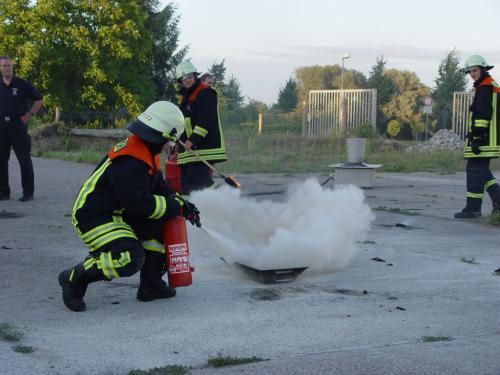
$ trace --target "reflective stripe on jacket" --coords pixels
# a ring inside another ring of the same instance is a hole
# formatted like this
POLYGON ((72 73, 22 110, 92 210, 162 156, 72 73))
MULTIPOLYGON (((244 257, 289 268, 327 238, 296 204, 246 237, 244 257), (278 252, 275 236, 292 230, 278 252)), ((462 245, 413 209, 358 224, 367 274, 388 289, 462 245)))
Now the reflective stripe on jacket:
POLYGON ((171 216, 167 206, 165 197, 173 192, 164 181, 159 168, 159 154, 153 157, 146 144, 134 135, 117 144, 107 155, 84 183, 79 192, 73 206, 72 215, 72 222, 78 235, 87 245, 90 251, 94 251, 120 238, 127 238, 138 239, 127 220, 162 220, 171 216))
POLYGON ((499 121, 500 113, 500 107, 498 104, 498 97, 500 93, 500 86, 488 75, 477 85, 476 90, 469 114, 469 120, 468 137, 465 142, 464 155, 465 158, 495 158, 500 156, 500 125, 499 121), (471 137, 479 136, 482 140, 480 143, 480 154, 473 154, 471 147, 471 137))
MULTIPOLYGON (((217 103, 217 92, 213 89, 197 81, 190 90, 185 90, 181 101, 180 108, 184 115, 185 119, 185 130, 180 139, 184 142, 189 139, 193 144, 193 148, 199 156, 208 161, 215 162, 219 162, 227 160, 224 138, 218 112, 217 103)), ((185 151, 182 147, 176 161, 179 165, 191 163, 200 161, 193 153, 185 151)))

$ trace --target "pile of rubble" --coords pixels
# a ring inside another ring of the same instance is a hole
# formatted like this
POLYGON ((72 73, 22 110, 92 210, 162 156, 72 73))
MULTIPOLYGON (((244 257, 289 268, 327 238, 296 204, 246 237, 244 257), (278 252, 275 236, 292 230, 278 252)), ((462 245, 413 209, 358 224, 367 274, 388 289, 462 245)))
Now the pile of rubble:
POLYGON ((464 142, 457 134, 450 130, 443 129, 435 133, 428 141, 420 143, 414 146, 407 148, 407 151, 418 151, 422 152, 431 151, 439 149, 459 150, 463 150, 464 142))

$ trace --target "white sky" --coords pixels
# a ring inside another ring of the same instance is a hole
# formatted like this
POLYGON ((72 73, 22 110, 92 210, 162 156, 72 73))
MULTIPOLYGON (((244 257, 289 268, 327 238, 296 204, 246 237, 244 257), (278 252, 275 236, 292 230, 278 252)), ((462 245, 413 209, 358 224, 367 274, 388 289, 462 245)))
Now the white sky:
MULTIPOLYGON (((244 96, 270 103, 275 102, 280 88, 299 66, 341 64, 341 55, 348 53, 352 57, 345 61, 345 67, 359 70, 367 76, 378 55, 384 55, 388 62, 387 67, 414 71, 425 85, 433 87, 439 63, 452 48, 456 47, 463 58, 474 53, 482 54, 490 64, 500 66, 500 0, 443 0, 421 0, 417 1, 393 0, 306 0, 209 0, 174 0, 178 8, 177 13, 180 17, 181 45, 190 45, 188 56, 201 72, 207 69, 215 62, 225 58, 228 74, 234 74, 239 81, 244 96)), ((162 4, 167 4, 170 0, 162 0, 162 4)))

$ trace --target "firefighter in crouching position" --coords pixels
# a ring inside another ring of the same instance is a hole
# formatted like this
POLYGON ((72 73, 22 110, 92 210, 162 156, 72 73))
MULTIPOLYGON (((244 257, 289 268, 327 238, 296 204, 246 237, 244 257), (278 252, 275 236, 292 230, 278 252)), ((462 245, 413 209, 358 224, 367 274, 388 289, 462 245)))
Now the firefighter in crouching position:
POLYGON ((88 247, 90 254, 84 261, 71 268, 61 272, 58 279, 62 289, 63 302, 72 311, 83 311, 87 308, 83 299, 89 283, 98 281, 130 276, 140 270, 140 283, 137 293, 137 299, 141 301, 150 301, 155 299, 173 297, 176 293, 175 289, 168 286, 162 278, 166 271, 162 229, 163 222, 168 218, 183 215, 193 224, 200 225, 199 213, 195 206, 173 191, 163 179, 159 163, 159 155, 167 142, 172 143, 184 129, 184 121, 182 113, 174 104, 164 101, 154 103, 134 121, 127 126, 132 135, 111 149, 83 185, 78 194, 72 210, 72 222, 78 235, 88 247))
POLYGON ((464 72, 472 78, 475 91, 469 114, 469 128, 463 156, 467 159, 466 172, 466 178, 467 192, 465 209, 455 214, 455 218, 466 219, 472 219, 480 216, 484 190, 488 193, 492 201, 493 207, 492 214, 500 213, 500 188, 490 169, 490 159, 500 157, 500 87, 487 72, 492 68, 481 55, 472 55, 465 62, 464 72))

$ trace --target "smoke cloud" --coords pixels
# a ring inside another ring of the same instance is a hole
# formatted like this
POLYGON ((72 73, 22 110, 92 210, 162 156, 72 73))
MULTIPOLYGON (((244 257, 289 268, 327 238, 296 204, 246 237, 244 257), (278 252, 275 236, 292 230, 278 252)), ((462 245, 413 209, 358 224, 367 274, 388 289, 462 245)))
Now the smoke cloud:
POLYGON ((326 272, 344 267, 356 253, 355 243, 364 239, 375 217, 364 200, 363 191, 355 186, 347 186, 333 190, 322 188, 316 179, 309 179, 304 182, 291 186, 283 203, 278 203, 267 200, 261 201, 246 197, 242 197, 240 191, 226 186, 216 190, 209 189, 193 193, 191 199, 201 211, 202 230, 188 225, 190 249, 193 255, 208 248, 216 255, 225 259, 228 263, 235 262, 260 270, 307 267, 314 272, 326 272))

